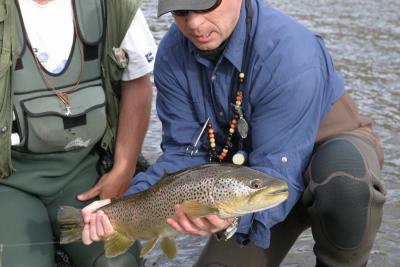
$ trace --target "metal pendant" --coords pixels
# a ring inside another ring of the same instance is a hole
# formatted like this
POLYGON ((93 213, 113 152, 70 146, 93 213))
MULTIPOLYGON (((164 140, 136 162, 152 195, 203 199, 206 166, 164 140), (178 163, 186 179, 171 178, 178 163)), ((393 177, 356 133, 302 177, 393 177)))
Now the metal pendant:
POLYGON ((68 116, 72 115, 71 109, 70 106, 66 106, 66 110, 65 115, 68 116))
POLYGON ((245 117, 240 117, 238 121, 238 125, 237 128, 240 135, 242 139, 245 139, 247 137, 248 131, 248 124, 244 118, 245 117))
POLYGON ((232 162, 237 165, 243 165, 247 160, 247 153, 243 150, 239 150, 238 152, 234 154, 232 158, 232 162))
POLYGON ((248 124, 246 120, 244 118, 242 109, 240 105, 230 104, 232 105, 234 110, 239 117, 237 127, 239 133, 242 139, 244 139, 247 137, 248 131, 248 124))

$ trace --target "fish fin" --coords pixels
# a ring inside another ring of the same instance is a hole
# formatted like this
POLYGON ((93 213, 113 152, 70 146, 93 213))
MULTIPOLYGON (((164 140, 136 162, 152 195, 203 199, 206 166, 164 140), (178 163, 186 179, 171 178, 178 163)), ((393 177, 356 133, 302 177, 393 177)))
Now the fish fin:
POLYGON ((134 240, 129 239, 129 238, 122 234, 116 231, 115 231, 107 237, 104 242, 105 256, 111 258, 109 257, 114 257, 122 254, 125 253, 134 242, 134 240))
POLYGON ((161 179, 167 177, 168 175, 168 171, 167 173, 166 169, 163 170, 163 176, 162 174, 161 179))
POLYGON ((81 210, 70 206, 61 206, 57 214, 57 220, 59 224, 60 228, 60 244, 67 244, 81 239, 82 231, 84 226, 83 219, 81 214, 81 210))
POLYGON ((145 243, 142 248, 140 254, 141 257, 143 257, 149 253, 155 246, 156 245, 158 240, 159 240, 159 238, 155 238, 155 239, 150 240, 145 243))
POLYGON ((195 217, 199 217, 206 216, 212 214, 216 214, 219 212, 218 209, 198 202, 193 200, 186 200, 188 201, 184 201, 181 205, 182 209, 186 215, 187 215, 195 217))
POLYGON ((175 240, 173 238, 165 237, 161 240, 161 241, 160 245, 162 250, 169 260, 173 260, 175 257, 177 253, 177 249, 175 240))

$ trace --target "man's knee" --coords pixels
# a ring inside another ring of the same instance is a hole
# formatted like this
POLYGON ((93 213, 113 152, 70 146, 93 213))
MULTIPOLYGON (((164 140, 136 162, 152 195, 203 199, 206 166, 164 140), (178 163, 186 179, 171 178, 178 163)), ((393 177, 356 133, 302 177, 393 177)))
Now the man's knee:
POLYGON ((353 266, 361 266, 367 259, 381 221, 383 204, 385 200, 383 187, 379 175, 380 171, 376 155, 370 145, 355 137, 344 136, 330 140, 320 146, 314 154, 306 174, 308 184, 303 197, 303 202, 306 206, 310 216, 314 238, 316 242, 315 249, 318 258, 331 264, 338 263, 346 265, 346 263, 353 262, 353 266), (330 259, 333 254, 335 258, 330 259), (354 265, 355 261, 359 264, 354 265))
POLYGON ((374 177, 376 170, 372 171, 368 169, 368 157, 362 147, 352 143, 352 137, 348 139, 344 138, 337 138, 324 144, 315 152, 309 167, 309 183, 305 195, 311 216, 315 216, 314 220, 319 220, 324 228, 323 230, 331 241, 337 246, 341 248, 352 248, 358 246, 363 239, 367 225, 370 219, 369 216, 375 216, 380 217, 380 211, 384 201, 383 189, 378 177, 374 177), (371 208, 376 208, 375 214, 371 214, 371 208))
POLYGON ((140 257, 140 253, 141 247, 140 243, 137 241, 129 248, 127 252, 122 255, 116 257, 111 259, 107 259, 104 255, 96 260, 94 267, 126 267, 124 266, 131 267, 140 267, 144 266, 144 263, 143 258, 140 257))
POLYGON ((367 183, 355 180, 347 176, 336 176, 327 183, 316 187, 313 193, 315 200, 312 207, 309 208, 309 211, 312 216, 312 221, 316 220, 320 221, 320 226, 324 228, 321 232, 326 233, 327 237, 336 247, 349 249, 359 245, 363 239, 368 220, 368 208, 370 201, 371 194, 367 183))
POLYGON ((106 255, 103 254, 97 258, 93 265, 95 267, 129 267, 139 267, 143 266, 142 260, 141 260, 137 254, 134 254, 128 251, 124 254, 111 259, 104 256, 106 255))
POLYGON ((97 267, 139 267, 144 266, 143 259, 139 256, 141 247, 139 242, 135 242, 128 250, 127 252, 123 254, 116 257, 110 258, 105 257, 104 252, 104 246, 103 242, 96 242, 88 246, 84 245, 80 242, 76 242, 78 243, 74 243, 63 245, 62 248, 67 254, 69 259, 73 264, 74 266, 97 267))
POLYGON ((362 155, 359 149, 351 142, 345 139, 334 139, 322 144, 313 155, 309 168, 310 182, 317 184, 322 184, 327 182, 339 173, 344 173, 353 177, 361 178, 365 176, 367 169, 362 155))

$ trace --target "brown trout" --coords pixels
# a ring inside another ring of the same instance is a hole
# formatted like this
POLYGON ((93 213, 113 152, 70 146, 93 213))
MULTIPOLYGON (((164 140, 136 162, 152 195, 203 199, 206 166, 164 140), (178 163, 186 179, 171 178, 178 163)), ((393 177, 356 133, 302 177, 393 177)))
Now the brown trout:
MULTIPOLYGON (((167 218, 174 216, 174 207, 177 203, 182 205, 182 210, 189 216, 198 217, 216 214, 223 218, 236 217, 271 208, 283 202, 288 196, 288 188, 286 183, 256 170, 243 166, 215 163, 190 168, 164 176, 159 182, 145 191, 129 196, 119 198, 100 208, 109 218, 115 231, 104 240, 105 254, 108 258, 123 254, 137 240, 147 240, 141 251, 141 256, 144 256, 153 249, 159 240, 161 241, 161 248, 166 256, 172 260, 176 254, 176 245, 173 237, 178 234, 166 222, 167 218)), ((80 239, 83 227, 83 221, 80 210, 72 207, 62 206, 58 214, 61 233, 61 243, 66 244, 80 239)))

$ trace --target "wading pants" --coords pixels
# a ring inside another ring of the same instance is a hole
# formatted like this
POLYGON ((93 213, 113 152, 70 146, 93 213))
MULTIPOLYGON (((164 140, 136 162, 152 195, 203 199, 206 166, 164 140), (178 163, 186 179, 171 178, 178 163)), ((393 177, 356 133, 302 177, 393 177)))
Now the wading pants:
POLYGON ((385 201, 385 192, 380 175, 382 156, 376 149, 376 144, 357 134, 357 130, 348 134, 338 135, 327 140, 316 147, 309 165, 305 174, 305 180, 306 187, 302 197, 289 214, 286 220, 274 226, 271 230, 271 241, 269 249, 263 249, 255 246, 251 243, 241 248, 232 237, 229 241, 218 241, 212 237, 208 242, 195 267, 215 267, 219 266, 236 267, 278 267, 296 240, 303 231, 310 227, 312 232, 315 243, 313 249, 316 256, 316 266, 349 267, 358 267, 366 265, 376 234, 381 223, 383 205, 385 201))
MULTIPOLYGON (((80 176, 68 183, 55 194, 47 197, 39 197, 16 189, 12 187, 0 184, 0 267, 55 267, 55 256, 54 241, 57 241, 59 232, 56 217, 60 205, 70 205, 76 207, 83 207, 92 201, 86 202, 77 201, 76 196, 92 187, 96 183, 99 176, 94 166, 79 174, 80 176)), ((139 257, 139 244, 135 243, 128 252, 115 258, 107 259, 104 255, 104 248, 102 242, 96 242, 86 247, 82 242, 78 241, 61 247, 67 254, 73 267, 135 267, 142 266, 142 261, 139 257)), ((28 177, 26 177, 27 182, 31 182, 28 177)))

